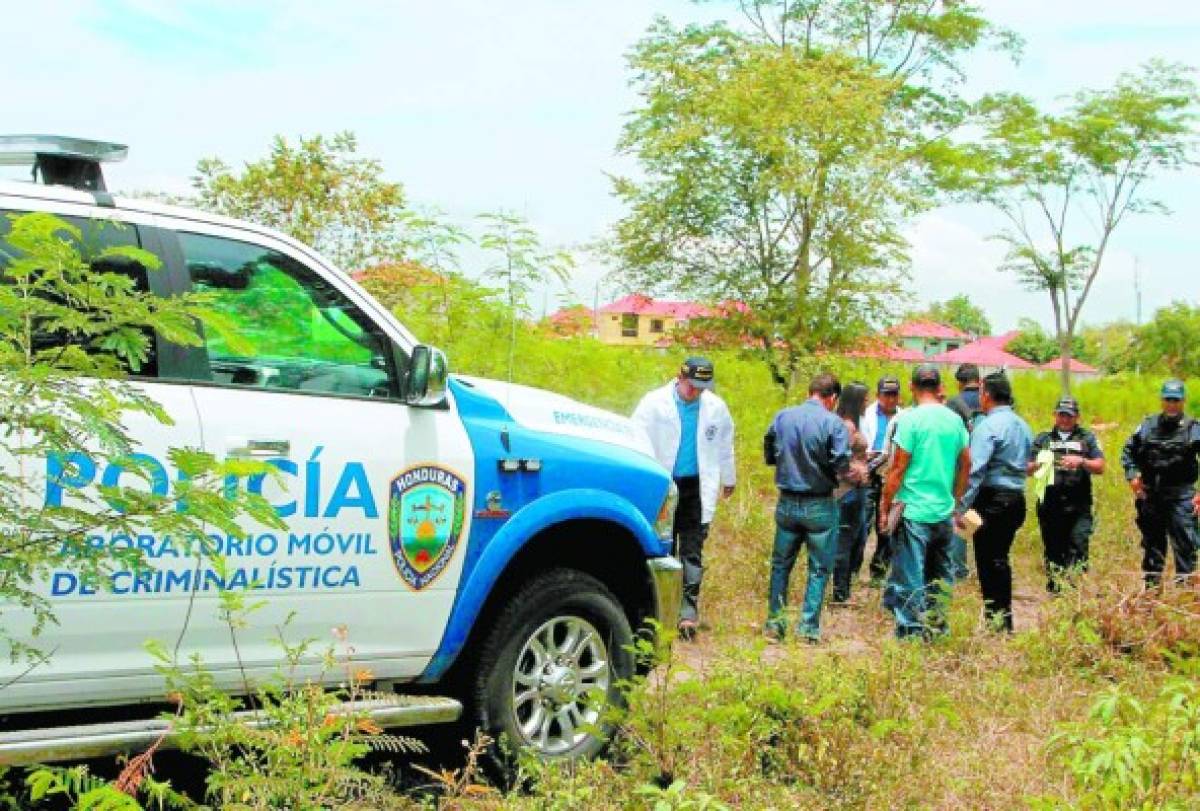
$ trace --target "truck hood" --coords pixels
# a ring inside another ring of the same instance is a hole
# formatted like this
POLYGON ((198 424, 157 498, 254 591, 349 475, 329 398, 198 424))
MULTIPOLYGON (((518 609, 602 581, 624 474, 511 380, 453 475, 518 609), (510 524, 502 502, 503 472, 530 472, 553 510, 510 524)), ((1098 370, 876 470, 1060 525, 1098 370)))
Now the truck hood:
POLYGON ((603 442, 637 451, 653 458, 652 447, 644 431, 627 417, 588 405, 556 393, 531 387, 469 376, 455 375, 457 379, 492 397, 507 410, 515 422, 531 430, 603 442))

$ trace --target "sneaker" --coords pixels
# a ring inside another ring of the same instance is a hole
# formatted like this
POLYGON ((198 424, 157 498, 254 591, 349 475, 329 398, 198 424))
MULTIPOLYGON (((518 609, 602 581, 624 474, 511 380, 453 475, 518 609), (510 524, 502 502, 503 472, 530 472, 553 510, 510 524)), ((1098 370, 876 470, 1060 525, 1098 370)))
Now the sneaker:
POLYGON ((696 636, 698 628, 698 623, 694 620, 686 619, 679 622, 677 629, 679 637, 686 641, 692 641, 696 636))
POLYGON ((763 630, 763 636, 768 644, 778 644, 784 642, 784 633, 778 628, 768 625, 763 630))

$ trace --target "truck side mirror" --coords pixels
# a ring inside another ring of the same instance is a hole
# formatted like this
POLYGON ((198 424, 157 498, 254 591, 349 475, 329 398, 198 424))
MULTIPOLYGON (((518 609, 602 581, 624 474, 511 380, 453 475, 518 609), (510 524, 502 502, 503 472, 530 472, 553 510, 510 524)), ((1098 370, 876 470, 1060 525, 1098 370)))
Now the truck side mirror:
POLYGON ((405 400, 407 404, 420 407, 434 407, 442 405, 446 399, 448 375, 448 365, 445 354, 439 349, 425 345, 417 345, 412 351, 408 367, 405 389, 405 400))

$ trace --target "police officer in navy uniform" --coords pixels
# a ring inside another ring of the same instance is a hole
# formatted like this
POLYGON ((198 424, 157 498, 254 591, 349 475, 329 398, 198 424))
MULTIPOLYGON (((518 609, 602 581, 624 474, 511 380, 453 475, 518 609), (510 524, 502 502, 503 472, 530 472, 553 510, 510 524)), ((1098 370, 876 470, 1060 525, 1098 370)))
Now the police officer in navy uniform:
POLYGON ((1160 583, 1165 564, 1168 535, 1173 549, 1177 579, 1181 581, 1195 570, 1200 535, 1196 518, 1200 511, 1200 495, 1196 494, 1195 483, 1200 472, 1197 457, 1200 452, 1200 424, 1185 413, 1185 387, 1181 381, 1173 379, 1165 382, 1161 390, 1162 413, 1146 418, 1125 444, 1121 460, 1127 479, 1136 499, 1137 524, 1143 536, 1143 570, 1147 587, 1160 583))
POLYGON ((1054 455, 1054 478, 1036 512, 1043 540, 1048 589, 1052 594, 1058 592, 1064 579, 1074 573, 1088 570, 1089 544, 1093 529, 1093 511, 1092 476, 1102 474, 1105 467, 1105 458, 1099 442, 1094 434, 1080 425, 1080 407, 1073 397, 1062 397, 1055 406, 1055 428, 1038 434, 1032 445, 1029 469, 1030 475, 1037 467, 1036 458, 1039 452, 1050 450, 1054 455))

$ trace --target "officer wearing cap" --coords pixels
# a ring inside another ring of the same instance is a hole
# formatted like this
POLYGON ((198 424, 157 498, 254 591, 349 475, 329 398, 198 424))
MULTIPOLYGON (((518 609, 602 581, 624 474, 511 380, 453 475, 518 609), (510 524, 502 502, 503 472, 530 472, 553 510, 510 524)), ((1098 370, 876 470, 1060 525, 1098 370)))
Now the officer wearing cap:
POLYGON ((674 523, 675 550, 684 566, 683 600, 679 628, 681 637, 691 638, 698 628, 698 600, 703 570, 702 560, 703 546, 720 497, 732 495, 736 481, 735 461, 733 445, 734 425, 726 404, 714 391, 714 365, 706 357, 689 357, 683 363, 676 379, 645 395, 635 410, 632 420, 642 427, 650 440, 656 458, 672 475, 680 493, 674 523))
POLYGON ((869 406, 861 422, 861 431, 868 444, 868 464, 870 472, 869 484, 870 492, 866 522, 868 528, 875 527, 876 543, 869 567, 872 580, 881 583, 887 574, 891 561, 890 540, 886 532, 880 530, 875 517, 878 513, 883 481, 881 470, 886 460, 887 439, 890 427, 898 415, 905 411, 899 407, 901 388, 899 379, 892 375, 885 375, 878 379, 876 400, 869 406))
POLYGON ((1158 585, 1164 570, 1168 535, 1174 554, 1176 577, 1181 580, 1195 570, 1200 535, 1197 525, 1197 516, 1200 512, 1200 496, 1196 495, 1195 484, 1200 470, 1196 459, 1200 449, 1200 424, 1185 413, 1186 390, 1182 381, 1173 379, 1165 382, 1161 390, 1162 412, 1145 419, 1125 444, 1121 458, 1126 477, 1135 496, 1136 520, 1143 537, 1143 572, 1147 586, 1158 585))
POLYGON ((1105 459, 1099 441, 1093 433, 1080 425, 1080 410, 1077 400, 1068 396, 1060 399, 1055 408, 1055 423, 1053 429, 1038 434, 1032 445, 1028 471, 1031 475, 1038 466, 1036 458, 1041 451, 1051 451, 1054 456, 1054 476, 1036 510, 1043 541, 1048 591, 1058 593, 1063 579, 1076 572, 1086 571, 1089 559, 1089 544, 1093 529, 1093 513, 1092 476, 1103 474, 1105 459))

